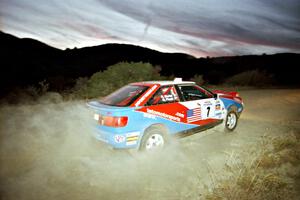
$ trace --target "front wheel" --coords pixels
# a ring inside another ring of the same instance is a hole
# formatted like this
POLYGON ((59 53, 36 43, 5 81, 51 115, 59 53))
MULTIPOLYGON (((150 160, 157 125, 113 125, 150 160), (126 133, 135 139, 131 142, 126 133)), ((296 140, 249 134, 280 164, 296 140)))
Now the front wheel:
POLYGON ((225 123, 225 130, 228 131, 232 131, 236 128, 238 120, 238 116, 237 116, 236 112, 232 111, 229 111, 226 116, 225 123))
POLYGON ((140 150, 145 151, 149 151, 161 148, 165 146, 167 142, 167 135, 166 131, 161 128, 155 127, 154 127, 147 130, 146 131, 141 141, 140 150))

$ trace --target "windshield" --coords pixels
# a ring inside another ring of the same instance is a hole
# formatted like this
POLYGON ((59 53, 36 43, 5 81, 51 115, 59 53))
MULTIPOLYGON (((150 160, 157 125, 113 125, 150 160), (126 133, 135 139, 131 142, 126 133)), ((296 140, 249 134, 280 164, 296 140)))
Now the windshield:
POLYGON ((130 105, 145 92, 148 88, 147 86, 130 85, 126 85, 128 86, 125 86, 116 91, 99 101, 104 104, 116 106, 128 106, 130 105))

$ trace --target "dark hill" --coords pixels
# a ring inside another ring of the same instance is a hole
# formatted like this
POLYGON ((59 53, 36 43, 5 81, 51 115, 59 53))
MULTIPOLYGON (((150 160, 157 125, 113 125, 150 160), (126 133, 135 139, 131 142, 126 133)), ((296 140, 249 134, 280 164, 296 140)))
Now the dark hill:
POLYGON ((190 55, 178 53, 164 53, 138 46, 122 44, 107 44, 99 46, 61 50, 32 39, 21 39, 5 33, 0 32, 0 45, 1 65, 0 83, 1 92, 4 93, 16 86, 25 86, 33 84, 46 79, 51 85, 51 89, 56 90, 62 90, 73 85, 74 80, 79 77, 89 76, 98 71, 106 69, 107 66, 123 61, 134 62, 148 62, 152 64, 161 66, 162 70, 162 75, 174 75, 187 79, 192 77, 196 74, 203 74, 206 79, 212 83, 219 83, 224 79, 234 74, 253 69, 258 69, 265 70, 275 75, 279 84, 287 85, 294 84, 299 85, 298 73, 298 69, 300 65, 300 54, 287 54, 239 56, 231 57, 205 58, 196 58, 190 55))

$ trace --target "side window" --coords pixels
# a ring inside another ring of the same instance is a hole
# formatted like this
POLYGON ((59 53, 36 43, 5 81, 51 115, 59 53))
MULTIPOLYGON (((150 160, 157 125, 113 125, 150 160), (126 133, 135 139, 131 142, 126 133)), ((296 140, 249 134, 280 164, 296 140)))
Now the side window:
POLYGON ((179 88, 185 101, 190 101, 204 99, 208 98, 212 98, 212 95, 208 92, 198 86, 194 85, 185 86, 183 85, 184 86, 179 86, 179 88))
POLYGON ((153 105, 169 103, 178 102, 179 100, 179 99, 178 95, 174 86, 162 86, 149 100, 146 105, 153 105))

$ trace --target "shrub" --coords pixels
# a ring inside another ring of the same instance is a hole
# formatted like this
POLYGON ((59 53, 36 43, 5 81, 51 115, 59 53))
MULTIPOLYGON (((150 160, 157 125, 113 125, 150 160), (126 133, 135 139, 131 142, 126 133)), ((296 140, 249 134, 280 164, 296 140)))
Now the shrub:
POLYGON ((107 70, 98 72, 92 75, 89 80, 79 79, 74 90, 75 96, 80 97, 89 98, 93 98, 97 97, 104 96, 121 87, 129 83, 142 81, 153 80, 159 80, 163 78, 159 74, 159 67, 154 68, 151 64, 147 63, 132 63, 122 62, 108 67, 107 70))
POLYGON ((26 87, 18 87, 11 89, 9 93, 4 97, 6 98, 1 99, 0 104, 6 103, 11 104, 21 104, 33 102, 37 100, 39 98, 47 93, 49 89, 49 83, 44 80, 35 85, 31 85, 26 87))
POLYGON ((191 81, 193 81, 197 83, 199 85, 203 85, 204 83, 203 75, 200 75, 196 74, 196 76, 195 74, 193 78, 191 78, 191 81))

